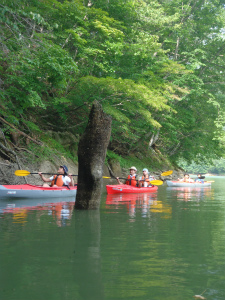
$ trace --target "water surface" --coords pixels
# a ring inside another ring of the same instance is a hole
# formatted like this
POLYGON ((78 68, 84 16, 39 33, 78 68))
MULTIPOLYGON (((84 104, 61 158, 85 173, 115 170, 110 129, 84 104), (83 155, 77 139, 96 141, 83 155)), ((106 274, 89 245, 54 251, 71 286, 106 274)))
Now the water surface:
POLYGON ((201 295, 209 299, 225 300, 225 177, 215 178, 211 188, 171 188, 161 185, 155 194, 110 195, 102 194, 101 205, 100 209, 96 211, 73 211, 74 202, 52 203, 46 205, 29 205, 28 200, 17 207, 15 203, 6 203, 0 200, 0 274, 1 278, 0 293, 0 299, 9 300, 71 299, 78 300, 104 300, 131 299, 135 300, 192 299, 194 295, 201 295))

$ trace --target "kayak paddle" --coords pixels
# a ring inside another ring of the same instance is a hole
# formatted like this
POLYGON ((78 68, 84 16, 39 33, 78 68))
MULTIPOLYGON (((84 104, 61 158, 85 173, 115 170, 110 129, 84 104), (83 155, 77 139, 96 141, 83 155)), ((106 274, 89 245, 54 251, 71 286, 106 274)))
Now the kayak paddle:
MULTIPOLYGON (((153 185, 162 185, 163 183, 163 181, 159 180, 153 180, 149 182, 153 185)), ((104 179, 117 179, 113 177, 109 177, 103 176, 104 179)), ((139 181, 136 179, 130 179, 124 178, 120 178, 118 179, 131 180, 136 180, 139 181)))
MULTIPOLYGON (((26 176, 32 174, 38 174, 38 172, 30 172, 26 170, 16 170, 14 174, 17 176, 26 176)), ((56 175, 57 173, 57 172, 55 173, 43 173, 41 174, 48 175, 56 175)), ((79 176, 77 175, 70 175, 73 176, 79 176)))
POLYGON ((173 172, 173 170, 171 170, 161 173, 161 176, 168 176, 172 174, 173 172))
MULTIPOLYGON (((116 177, 108 177, 104 176, 101 178, 108 179, 116 179, 116 177)), ((126 179, 128 178, 120 178, 119 176, 119 179, 121 179, 128 180, 126 179)), ((137 180, 135 179, 128 179, 129 180, 137 180)))
POLYGON ((159 180, 153 180, 149 182, 153 185, 162 185, 163 183, 163 181, 159 180))

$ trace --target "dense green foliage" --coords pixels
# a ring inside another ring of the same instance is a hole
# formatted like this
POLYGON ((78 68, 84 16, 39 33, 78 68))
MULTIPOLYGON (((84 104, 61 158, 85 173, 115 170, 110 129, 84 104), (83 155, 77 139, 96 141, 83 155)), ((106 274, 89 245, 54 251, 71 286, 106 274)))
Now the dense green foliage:
POLYGON ((218 160, 214 160, 211 162, 206 162, 198 163, 193 162, 190 164, 189 164, 185 161, 180 160, 179 164, 184 170, 185 172, 195 174, 201 173, 202 174, 208 173, 224 175, 225 173, 225 159, 216 159, 218 160))
MULTIPOLYGON (((145 156, 165 155, 175 162, 182 158, 188 161, 195 160, 200 155, 206 158, 222 157, 225 144, 224 126, 225 120, 224 81, 225 50, 224 41, 225 13, 224 8, 225 0, 194 1, 180 0, 136 0, 132 1, 122 0, 99 1, 73 0, 1 0, 0 10, 0 116, 9 123, 24 132, 46 142, 47 131, 68 132, 76 136, 82 134, 87 122, 91 104, 96 99, 101 103, 104 109, 113 119, 112 135, 109 149, 118 155, 124 156, 141 152, 145 156)), ((12 128, 2 123, 5 135, 11 138, 12 128)))

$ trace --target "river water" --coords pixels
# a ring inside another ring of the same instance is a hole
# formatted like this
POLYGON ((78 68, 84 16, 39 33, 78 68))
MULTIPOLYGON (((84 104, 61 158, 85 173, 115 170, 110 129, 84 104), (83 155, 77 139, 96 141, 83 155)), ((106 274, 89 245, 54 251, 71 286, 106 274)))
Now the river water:
POLYGON ((5 300, 104 300, 130 299, 137 300, 181 300, 192 299, 196 295, 215 300, 225 300, 225 177, 213 177, 212 188, 170 188, 165 185, 159 187, 158 191, 153 194, 138 194, 110 196, 103 192, 100 209, 96 211, 73 211, 74 202, 55 203, 37 206, 30 204, 28 200, 24 200, 24 204, 17 208, 15 204, 9 203, 0 211, 0 299, 5 300))

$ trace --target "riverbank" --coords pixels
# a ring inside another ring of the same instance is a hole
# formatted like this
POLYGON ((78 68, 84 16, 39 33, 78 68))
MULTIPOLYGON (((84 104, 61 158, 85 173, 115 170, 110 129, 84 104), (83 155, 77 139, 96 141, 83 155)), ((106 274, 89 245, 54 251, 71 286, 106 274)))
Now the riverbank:
MULTIPOLYGON (((67 165, 70 174, 78 175, 78 163, 73 161, 72 159, 67 159, 63 156, 56 156, 53 162, 48 159, 39 162, 19 157, 17 162, 11 162, 8 160, 0 159, 0 184, 22 184, 26 183, 38 185, 43 183, 38 174, 31 174, 25 177, 16 176, 14 172, 19 169, 22 170, 26 170, 32 173, 44 172, 45 173, 55 173, 60 165, 67 165)), ((176 179, 184 174, 181 170, 173 168, 171 165, 165 164, 166 165, 161 164, 156 167, 150 165, 150 162, 143 161, 133 157, 130 158, 123 159, 122 166, 118 160, 112 159, 106 160, 103 170, 103 176, 107 177, 111 177, 111 179, 104 179, 103 183, 107 184, 111 183, 112 184, 116 183, 114 177, 126 177, 129 173, 129 168, 134 165, 137 169, 138 176, 142 176, 142 168, 147 167, 151 175, 152 175, 157 179, 164 179, 166 178, 161 178, 160 174, 165 171, 172 169, 174 173, 167 179, 176 179)), ((77 181, 77 176, 74 176, 75 184, 77 181)))

